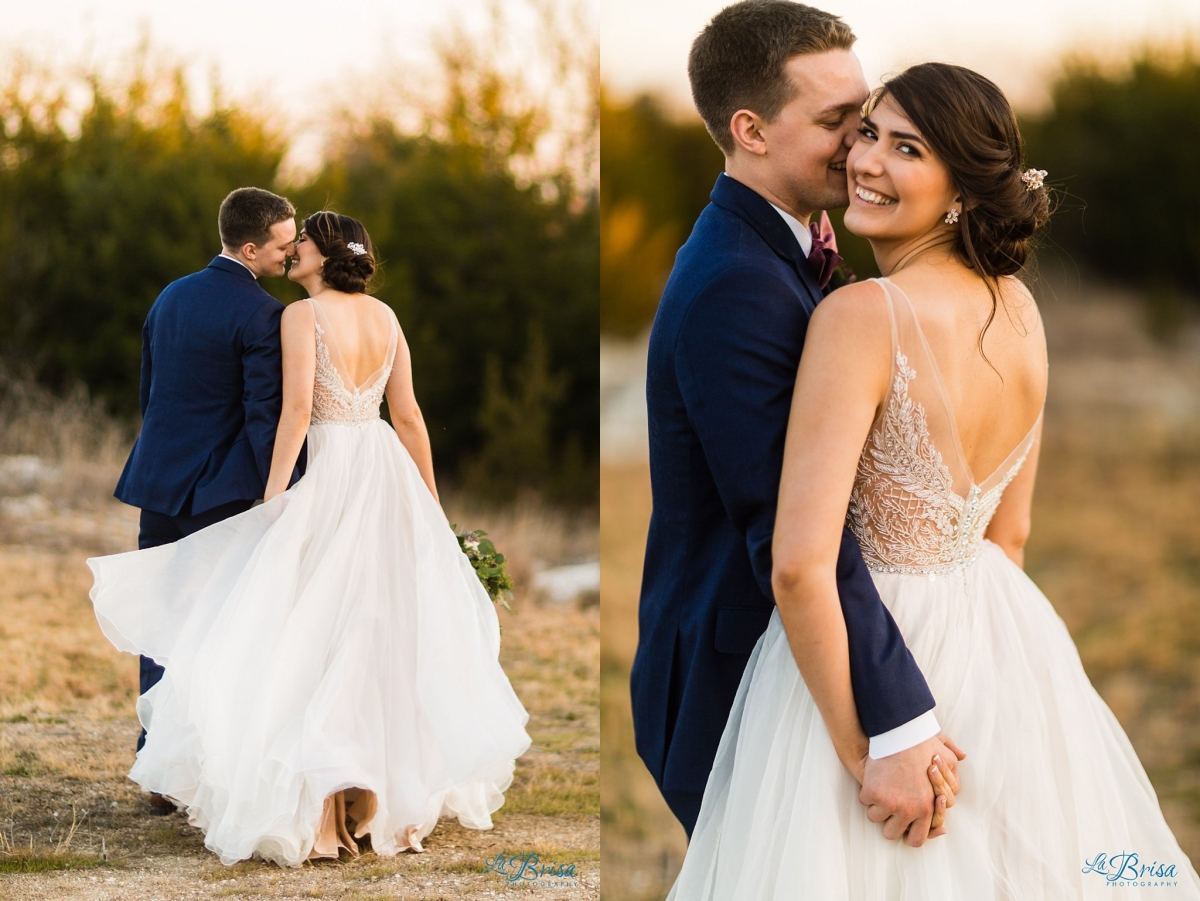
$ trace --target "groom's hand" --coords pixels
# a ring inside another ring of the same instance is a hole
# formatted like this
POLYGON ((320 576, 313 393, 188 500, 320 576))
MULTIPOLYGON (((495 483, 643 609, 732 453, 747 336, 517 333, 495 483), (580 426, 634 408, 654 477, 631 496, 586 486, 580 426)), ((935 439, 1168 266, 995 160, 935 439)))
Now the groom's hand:
POLYGON ((958 788, 957 765, 961 753, 952 742, 939 736, 930 739, 906 750, 878 760, 867 758, 859 800, 868 808, 868 819, 883 825, 884 836, 890 840, 904 839, 911 847, 920 847, 930 836, 935 810, 935 793, 930 769, 936 756, 946 765, 939 767, 942 784, 948 791, 946 806, 951 806, 958 788))

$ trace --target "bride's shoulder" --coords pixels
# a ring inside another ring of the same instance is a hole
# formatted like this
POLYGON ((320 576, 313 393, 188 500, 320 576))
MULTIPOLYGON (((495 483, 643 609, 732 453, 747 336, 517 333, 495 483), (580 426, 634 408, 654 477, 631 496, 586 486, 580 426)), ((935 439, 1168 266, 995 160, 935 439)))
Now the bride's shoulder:
POLYGON ((848 284, 835 290, 819 303, 811 319, 810 331, 845 333, 865 337, 876 333, 885 337, 890 335, 889 299, 883 287, 876 279, 848 284))
POLYGON ((311 303, 308 303, 306 298, 288 303, 283 310, 282 319, 284 323, 306 324, 310 326, 315 320, 315 314, 311 303))
POLYGON ((853 283, 836 290, 819 303, 810 321, 805 342, 805 355, 818 361, 818 365, 828 365, 844 372, 851 372, 873 382, 886 379, 892 344, 892 329, 888 295, 881 284, 873 280, 853 283))

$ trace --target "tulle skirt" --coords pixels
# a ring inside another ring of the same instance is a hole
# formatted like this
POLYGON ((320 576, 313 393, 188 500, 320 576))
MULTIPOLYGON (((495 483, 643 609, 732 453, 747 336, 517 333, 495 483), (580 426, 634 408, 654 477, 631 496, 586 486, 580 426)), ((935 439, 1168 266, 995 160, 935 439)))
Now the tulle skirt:
POLYGON ((495 610, 415 465, 392 429, 377 419, 364 425, 313 424, 308 435, 309 463, 305 477, 278 498, 167 546, 88 560, 96 579, 91 594, 102 630, 119 650, 148 655, 166 668, 163 680, 139 699, 137 710, 148 737, 129 775, 145 789, 174 798, 225 864, 256 855, 293 867, 312 853, 330 797, 347 788, 374 794, 368 821, 359 824, 356 835, 370 834, 374 852, 387 856, 418 845, 444 814, 470 828, 487 829, 512 779, 515 759, 528 750, 527 715, 499 664, 499 626, 495 610))
POLYGON ((993 543, 985 542, 975 563, 953 575, 877 574, 874 579, 937 700, 936 714, 943 730, 968 754, 959 766, 962 789, 947 817, 947 833, 916 849, 886 838, 858 800, 859 785, 840 763, 820 715, 794 661, 777 611, 750 658, 716 757, 683 868, 669 898, 675 901, 788 901, 792 899, 1035 901, 1093 898, 1200 898, 1200 881, 1163 819, 1154 791, 1122 728, 1088 681, 1068 630, 1041 592, 993 543))

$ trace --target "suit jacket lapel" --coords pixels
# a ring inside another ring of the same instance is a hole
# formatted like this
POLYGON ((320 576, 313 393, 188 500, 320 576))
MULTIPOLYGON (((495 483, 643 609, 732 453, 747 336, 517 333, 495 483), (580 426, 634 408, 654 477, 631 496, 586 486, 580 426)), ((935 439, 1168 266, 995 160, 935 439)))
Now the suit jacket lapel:
POLYGON ((710 196, 713 203, 733 212, 750 224, 776 254, 791 264, 807 293, 812 307, 822 299, 823 293, 792 230, 766 200, 750 188, 723 173, 718 177, 710 196))

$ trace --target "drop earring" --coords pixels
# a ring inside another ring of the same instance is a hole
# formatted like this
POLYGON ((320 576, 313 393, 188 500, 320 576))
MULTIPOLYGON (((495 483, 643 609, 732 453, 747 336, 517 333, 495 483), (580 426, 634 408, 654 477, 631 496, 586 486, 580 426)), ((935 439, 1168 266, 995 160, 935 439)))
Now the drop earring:
POLYGON ((957 224, 959 217, 959 211, 955 208, 951 208, 947 213, 943 221, 948 224, 957 224))

